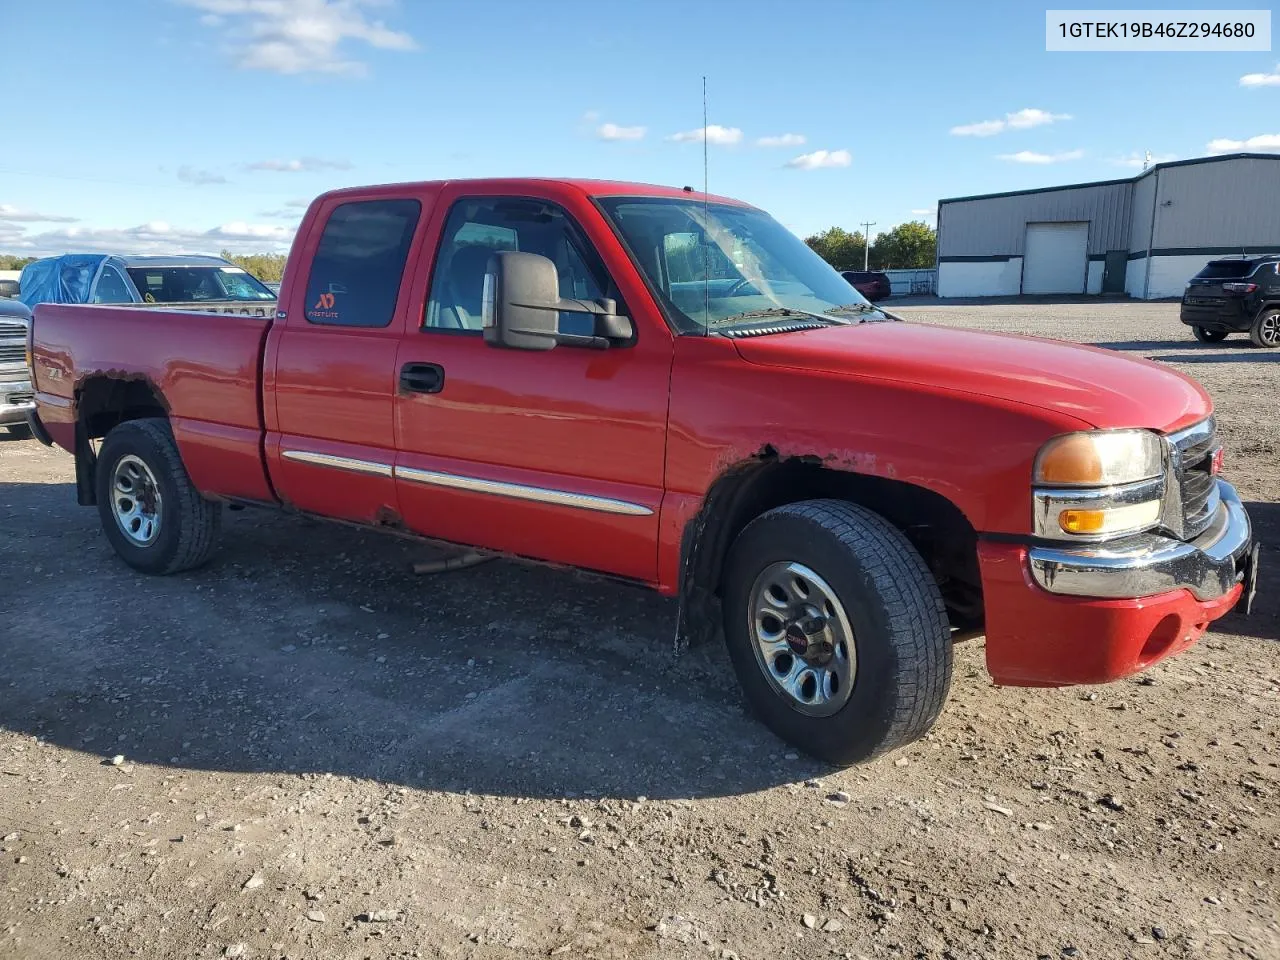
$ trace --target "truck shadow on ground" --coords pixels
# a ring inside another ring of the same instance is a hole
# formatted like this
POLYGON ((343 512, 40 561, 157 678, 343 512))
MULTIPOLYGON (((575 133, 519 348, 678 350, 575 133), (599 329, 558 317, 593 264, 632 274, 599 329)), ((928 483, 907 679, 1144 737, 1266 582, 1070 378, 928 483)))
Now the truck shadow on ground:
POLYGON ((1280 642, 1280 503, 1255 501, 1244 504, 1252 522, 1254 538, 1261 543, 1257 592, 1251 615, 1245 617, 1242 604, 1212 625, 1212 631, 1222 634, 1262 638, 1280 642))
POLYGON ((641 590, 542 568, 498 561, 464 571, 428 577, 413 575, 410 562, 433 556, 423 545, 267 511, 227 513, 222 549, 208 568, 172 577, 145 577, 123 566, 101 537, 96 510, 75 507, 70 484, 0 484, 0 519, 9 542, 0 555, 0 663, 4 663, 0 725, 65 747, 145 764, 244 772, 329 773, 432 788, 500 795, 669 798, 746 793, 825 772, 824 766, 800 757, 748 716, 720 644, 673 656, 674 603, 641 590))

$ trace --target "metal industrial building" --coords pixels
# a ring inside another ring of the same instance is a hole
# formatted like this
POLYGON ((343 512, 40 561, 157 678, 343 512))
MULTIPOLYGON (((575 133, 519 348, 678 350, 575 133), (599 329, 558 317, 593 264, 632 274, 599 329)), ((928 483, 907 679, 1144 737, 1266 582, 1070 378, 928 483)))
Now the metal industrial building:
POLYGON ((1188 279, 1210 259, 1223 256, 1280 252, 1280 155, 1243 153, 1157 164, 1134 178, 940 200, 938 210, 938 295, 944 297, 1005 296, 1023 294, 1124 294, 1145 299, 1180 296, 1188 279))

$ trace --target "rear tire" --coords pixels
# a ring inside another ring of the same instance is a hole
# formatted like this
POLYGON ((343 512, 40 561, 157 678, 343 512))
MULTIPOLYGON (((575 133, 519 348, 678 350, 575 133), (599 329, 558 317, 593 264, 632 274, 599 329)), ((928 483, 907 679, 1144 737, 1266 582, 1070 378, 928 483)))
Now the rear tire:
POLYGON ((99 452, 95 479, 96 499, 104 532, 116 552, 127 564, 144 573, 164 575, 192 569, 205 563, 214 552, 221 519, 221 505, 202 498, 188 477, 168 422, 162 419, 140 419, 123 423, 109 432, 99 452))
POLYGON ((1280 345, 1280 310, 1274 309, 1262 310, 1252 324, 1249 335, 1251 341, 1255 346, 1265 348, 1274 348, 1280 345))
POLYGON ((1222 342, 1228 335, 1228 331, 1210 330, 1200 326, 1194 326, 1193 331, 1195 338, 1202 343, 1210 344, 1222 342))
POLYGON ((752 710, 775 734, 817 758, 842 766, 865 761, 923 736, 934 723, 946 699, 952 668, 950 629, 940 592, 922 557, 902 533, 877 514, 845 501, 814 500, 779 507, 756 518, 743 530, 730 549, 722 588, 725 634, 731 661, 752 710))

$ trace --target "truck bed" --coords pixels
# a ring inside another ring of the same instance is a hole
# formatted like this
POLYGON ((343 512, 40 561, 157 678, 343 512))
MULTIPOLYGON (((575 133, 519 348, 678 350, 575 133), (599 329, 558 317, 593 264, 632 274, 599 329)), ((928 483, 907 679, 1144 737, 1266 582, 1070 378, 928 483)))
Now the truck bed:
POLYGON ((33 325, 34 384, 42 422, 55 442, 69 451, 75 450, 77 406, 88 391, 106 389, 105 378, 128 381, 128 396, 120 400, 128 405, 152 403, 167 413, 189 474, 199 490, 224 496, 260 500, 274 500, 262 460, 261 364, 265 339, 272 322, 270 318, 163 310, 131 306, 42 304, 35 307, 33 325))

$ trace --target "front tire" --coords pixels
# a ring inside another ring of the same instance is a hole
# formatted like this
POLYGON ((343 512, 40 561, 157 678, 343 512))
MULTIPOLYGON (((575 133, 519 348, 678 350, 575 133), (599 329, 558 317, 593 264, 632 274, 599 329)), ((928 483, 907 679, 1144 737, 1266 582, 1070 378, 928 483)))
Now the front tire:
POLYGON ((1228 331, 1214 330, 1210 330, 1201 326, 1193 326, 1193 332, 1196 339, 1202 343, 1211 344, 1222 342, 1228 335, 1228 331))
POLYGON ((778 507, 751 521, 731 547, 722 588, 725 634, 731 660, 750 707, 774 733, 813 756, 840 766, 865 761, 923 736, 934 723, 946 699, 952 668, 950 629, 940 592, 924 561, 904 534, 877 514, 847 501, 816 500, 778 507))
POLYGON ((1271 309, 1261 311, 1252 324, 1250 331, 1250 340, 1255 346, 1265 348, 1274 348, 1280 345, 1280 310, 1271 309))
POLYGON ((214 552, 221 519, 220 504, 202 498, 187 475, 168 422, 162 419, 141 419, 122 423, 109 432, 99 452, 95 480, 96 498, 104 533, 119 556, 128 564, 141 572, 163 575, 192 569, 205 563, 214 552))

